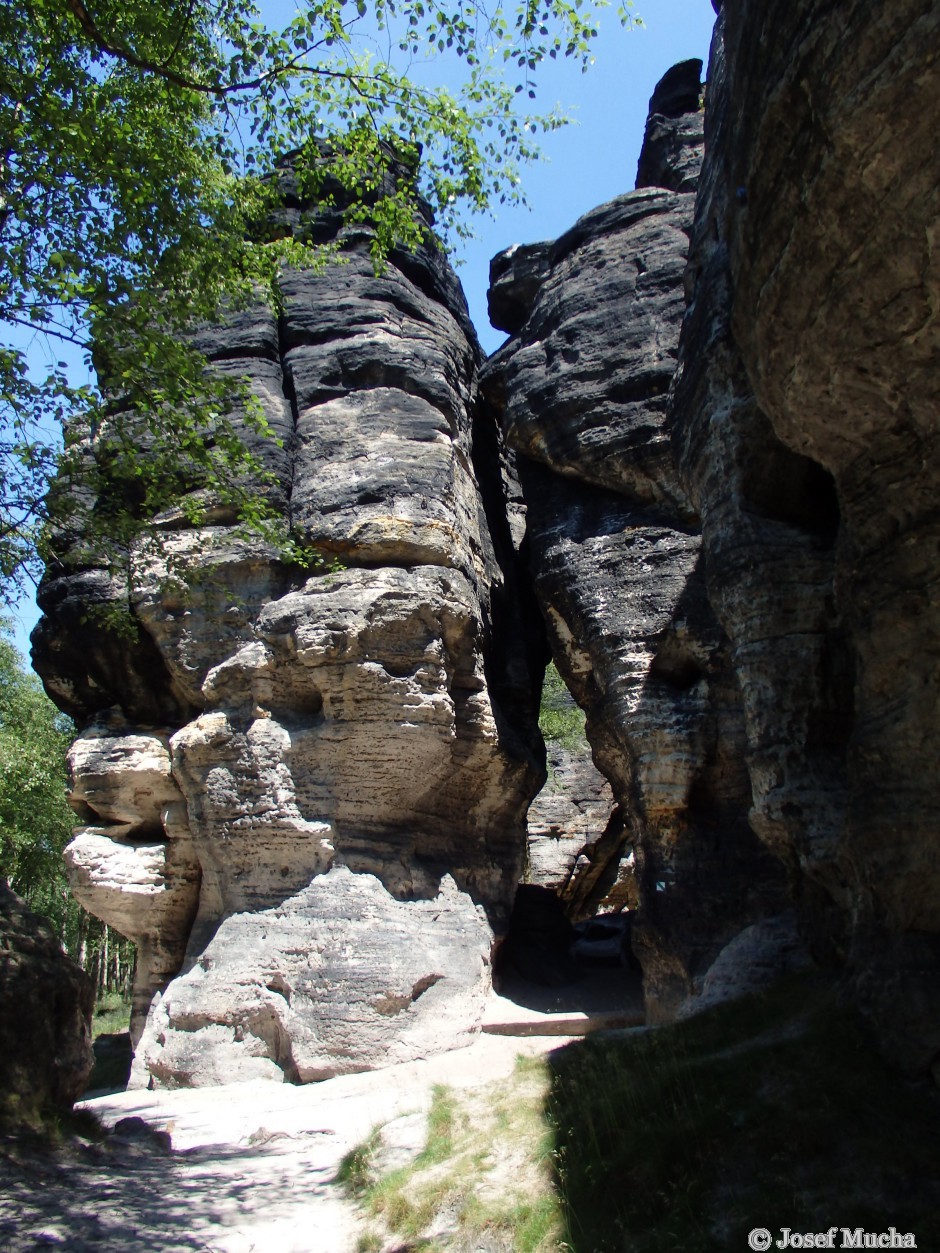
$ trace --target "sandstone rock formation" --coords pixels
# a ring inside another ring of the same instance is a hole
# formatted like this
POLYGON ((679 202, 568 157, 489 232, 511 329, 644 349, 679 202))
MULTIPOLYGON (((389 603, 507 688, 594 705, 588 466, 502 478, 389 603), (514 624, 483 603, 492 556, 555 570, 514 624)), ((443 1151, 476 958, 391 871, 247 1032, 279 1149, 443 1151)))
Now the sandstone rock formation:
POLYGON ((649 114, 637 169, 636 187, 662 187, 681 192, 693 192, 697 190, 704 148, 704 129, 703 88, 700 81, 701 63, 695 60, 680 63, 670 68, 657 85, 649 103, 649 114))
POLYGON ((635 904, 632 863, 617 867, 619 873, 612 884, 608 881, 611 861, 596 847, 611 826, 616 829, 618 842, 623 824, 615 813, 611 786, 594 764, 586 740, 583 748, 557 744, 547 744, 547 778, 545 786, 534 799, 527 814, 528 850, 527 881, 553 890, 568 905, 572 922, 594 914, 598 909, 621 908, 635 904), (595 866, 597 874, 588 872, 595 866))
POLYGON ((445 874, 435 897, 398 901, 375 876, 336 865, 277 906, 230 913, 189 971, 177 978, 155 1006, 134 1062, 139 1079, 147 1074, 160 1086, 196 1086, 261 1079, 302 1083, 424 1056, 470 1042, 478 1027, 490 981, 489 952, 493 936, 482 910, 445 874))
MULTIPOLYGON (((66 853, 77 898, 140 945, 133 1034, 138 1043, 134 1082, 186 1085, 263 1075, 297 1082, 454 1046, 478 1028, 494 935, 506 922, 524 861, 526 808, 541 779, 524 605, 513 582, 513 555, 496 441, 475 427, 474 401, 479 351, 456 280, 434 246, 374 273, 366 230, 344 233, 341 260, 324 271, 286 274, 282 318, 259 306, 199 334, 214 369, 245 377, 285 445, 259 445, 296 536, 342 558, 340 569, 316 574, 285 566, 274 550, 241 535, 222 512, 199 529, 188 526, 181 509, 167 511, 161 559, 141 553, 125 585, 107 568, 52 570, 40 595, 47 615, 34 637, 34 660, 48 687, 84 728, 72 752, 73 800, 84 822, 66 853), (112 640, 100 622, 78 623, 90 597, 126 599, 139 633, 131 650, 112 640), (189 587, 167 573, 171 561, 197 556, 200 578, 189 587)), ((285 171, 287 216, 308 214, 285 171)))
POLYGON ((69 753, 73 808, 89 823, 78 830, 64 853, 72 891, 85 907, 137 944, 137 962, 131 1035, 136 1044, 155 988, 163 988, 178 971, 199 900, 201 872, 191 837, 183 797, 173 776, 166 735, 129 729, 115 710, 110 717, 98 716, 75 741, 69 753))
POLYGON ((937 671, 936 550, 938 279, 933 241, 940 218, 940 170, 930 129, 940 98, 935 62, 940 13, 928 0, 911 0, 884 11, 862 4, 724 2, 709 72, 707 152, 692 251, 692 292, 672 410, 684 479, 702 513, 712 602, 730 638, 747 716, 747 757, 754 795, 753 826, 789 867, 804 926, 818 955, 846 966, 895 1058, 921 1071, 940 1055, 940 889, 936 852, 937 671))
POLYGON ((656 175, 664 187, 645 186, 591 212, 552 245, 504 254, 492 264, 500 305, 510 307, 515 259, 521 260, 519 309, 530 309, 513 338, 486 364, 482 383, 515 453, 526 505, 531 572, 558 667, 584 710, 595 760, 613 787, 617 808, 583 875, 614 882, 635 856, 641 908, 633 940, 644 967, 647 1008, 652 1019, 672 1016, 698 990, 713 960, 743 928, 786 907, 782 870, 760 844, 747 822, 749 782, 743 761, 743 713, 725 639, 705 594, 698 516, 679 479, 665 417, 685 303, 683 282, 694 196, 668 187, 692 188, 701 150, 699 61, 673 69, 654 94, 640 171, 645 183, 656 175), (540 257, 544 277, 533 296, 533 256, 540 257))
MULTIPOLYGON (((940 170, 928 132, 940 85, 933 67, 940 15, 926 0, 912 0, 888 16, 868 6, 725 0, 708 73, 705 156, 692 227, 681 341, 676 352, 681 313, 639 320, 656 282, 678 300, 678 266, 633 247, 635 196, 596 211, 559 242, 522 254, 513 339, 489 367, 488 387, 518 455, 529 520, 533 574, 556 656, 585 710, 597 761, 611 780, 638 857, 641 909, 637 937, 652 1015, 688 1011, 687 991, 706 1003, 747 983, 745 966, 767 978, 799 961, 780 872, 814 956, 846 972, 894 1058, 915 1073, 937 1066, 940 1053, 940 895, 936 872, 936 664, 935 564, 937 291, 934 239, 940 204, 940 170), (653 372, 672 375, 667 403, 658 411, 653 372), (775 874, 748 832, 778 859, 775 874), (681 697, 658 697, 664 678, 681 697)), ((640 186, 690 187, 701 132, 691 119, 673 116, 697 97, 678 66, 656 91, 638 178, 640 186)), ((496 307, 511 310, 513 252, 495 264, 496 307)), ((646 213, 669 212, 660 192, 647 191, 646 213)))
POLYGON ((527 818, 527 849, 525 883, 554 894, 568 925, 592 918, 597 913, 619 912, 636 906, 636 885, 632 855, 619 859, 623 824, 608 781, 596 766, 584 729, 584 716, 554 666, 547 667, 541 696, 539 722, 545 741, 547 776, 545 785, 531 803, 527 818), (611 856, 610 847, 617 849, 617 855, 611 856))
POLYGON ((4 1132, 39 1128, 48 1120, 68 1111, 84 1089, 93 1066, 90 1025, 94 996, 92 983, 64 953, 50 926, 0 880, 0 1096, 0 1127, 4 1132))
MULTIPOLYGON (((256 444, 273 477, 266 488, 299 537, 342 560, 333 573, 292 568, 217 509, 198 530, 175 508, 155 521, 166 539, 162 563, 141 549, 128 576, 84 559, 48 572, 33 655, 50 691, 83 727, 72 754, 75 805, 84 824, 67 854, 78 896, 139 943, 137 1082, 204 1083, 237 1076, 302 1081, 453 1045, 476 1029, 494 940, 503 933, 526 856, 526 812, 543 776, 535 716, 542 669, 550 652, 584 714, 594 762, 553 756, 554 785, 529 810, 530 896, 573 917, 639 897, 633 934, 652 1022, 731 995, 814 957, 847 972, 895 1058, 917 1073, 940 1064, 940 887, 936 841, 937 696, 937 231, 940 179, 932 133, 940 86, 933 63, 940 13, 930 0, 899 0, 889 15, 858 0, 724 0, 716 29, 703 119, 699 63, 674 67, 655 90, 635 190, 589 212, 557 241, 512 247, 493 261, 490 314, 512 338, 483 368, 455 278, 431 246, 374 274, 363 229, 342 233, 342 265, 286 275, 284 316, 254 307, 199 335, 215 369, 246 378, 283 441, 256 444), (139 629, 133 644, 114 642, 88 609, 125 600, 139 629), (175 558, 197 558, 202 578, 188 588, 166 574, 175 558)), ((285 171, 286 225, 310 216, 285 171)), ((340 229, 326 214, 318 237, 340 229)))

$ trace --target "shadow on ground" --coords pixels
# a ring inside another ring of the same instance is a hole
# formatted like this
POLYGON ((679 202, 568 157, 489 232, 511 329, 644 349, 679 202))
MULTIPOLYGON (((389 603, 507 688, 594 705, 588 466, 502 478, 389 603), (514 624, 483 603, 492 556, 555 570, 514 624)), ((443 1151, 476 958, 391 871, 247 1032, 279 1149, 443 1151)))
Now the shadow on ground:
POLYGON ((605 966, 584 964, 576 966, 571 981, 559 986, 551 986, 525 978, 511 967, 503 967, 498 982, 498 991, 500 996, 522 1007, 544 1013, 572 1013, 601 1014, 615 1012, 638 1014, 643 1012, 642 978, 639 972, 619 965, 605 966))
MULTIPOLYGON (((913 1234, 917 1248, 940 1249, 940 1093, 930 1081, 910 1081, 886 1068, 863 1023, 829 983, 803 976, 760 996, 720 1007, 686 1022, 650 1031, 612 1033, 554 1051, 549 1057, 552 1079, 545 1115, 554 1136, 554 1183, 564 1207, 568 1246, 573 1253, 704 1253, 746 1248, 750 1231, 765 1227, 777 1241, 783 1228, 819 1234, 834 1226, 854 1232, 913 1234)), ((840 1229, 834 1247, 873 1247, 845 1243, 840 1229)))
POLYGON ((31 1253, 39 1249, 59 1249, 74 1253, 127 1253, 131 1250, 207 1250, 246 1253, 253 1248, 288 1250, 319 1247, 325 1251, 349 1247, 346 1241, 331 1244, 326 1222, 321 1245, 307 1225, 304 1238, 302 1211, 315 1199, 327 1206, 340 1206, 330 1186, 334 1171, 308 1160, 302 1144, 279 1141, 268 1145, 206 1148, 171 1154, 152 1133, 141 1137, 114 1135, 97 1145, 74 1140, 50 1152, 48 1147, 20 1143, 0 1146, 0 1246, 8 1253, 31 1253), (251 1239, 226 1230, 246 1223, 253 1228, 251 1239), (264 1214, 279 1214, 278 1222, 265 1230, 264 1214))

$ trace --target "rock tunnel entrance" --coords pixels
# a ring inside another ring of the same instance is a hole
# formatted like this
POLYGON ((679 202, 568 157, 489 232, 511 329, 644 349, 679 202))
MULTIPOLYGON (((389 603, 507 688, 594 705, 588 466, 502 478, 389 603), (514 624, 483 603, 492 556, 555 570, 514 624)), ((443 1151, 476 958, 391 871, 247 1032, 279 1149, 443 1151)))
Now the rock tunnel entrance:
POLYGON ((633 848, 624 842, 623 822, 609 782, 595 765, 585 729, 585 717, 552 661, 545 669, 538 722, 545 743, 547 779, 528 809, 526 869, 516 893, 507 933, 498 953, 494 973, 497 990, 512 1000, 543 1010, 598 1012, 642 1001, 640 967, 631 949, 632 920, 637 901, 633 848))

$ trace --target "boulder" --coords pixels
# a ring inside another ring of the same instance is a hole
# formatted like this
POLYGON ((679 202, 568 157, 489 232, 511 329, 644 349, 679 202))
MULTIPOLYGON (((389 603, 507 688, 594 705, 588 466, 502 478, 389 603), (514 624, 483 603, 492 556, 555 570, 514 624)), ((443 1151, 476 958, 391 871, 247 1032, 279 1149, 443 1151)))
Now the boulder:
POLYGON ((0 880, 0 1127, 5 1131, 37 1130, 68 1111, 83 1092, 92 1069, 91 1018, 94 1001, 93 985, 81 969, 66 956, 51 927, 0 880))
POLYGON ((225 918, 195 964, 157 999, 136 1055, 130 1086, 189 1087, 257 1080, 302 1083, 423 1057, 472 1042, 490 983, 489 951, 491 931, 482 910, 445 874, 435 895, 408 903, 396 899, 374 876, 337 865, 270 909, 241 910, 225 918))

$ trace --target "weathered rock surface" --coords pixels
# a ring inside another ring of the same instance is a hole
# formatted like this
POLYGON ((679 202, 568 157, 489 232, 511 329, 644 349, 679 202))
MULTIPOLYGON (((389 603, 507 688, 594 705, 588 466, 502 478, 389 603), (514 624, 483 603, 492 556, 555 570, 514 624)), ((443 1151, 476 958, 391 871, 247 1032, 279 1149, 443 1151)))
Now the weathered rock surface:
POLYGON ((173 777, 166 736, 129 731, 116 710, 110 720, 99 716, 74 743, 68 755, 72 780, 71 804, 90 824, 77 829, 64 854, 72 891, 79 903, 137 944, 137 965, 131 1031, 134 1042, 140 1037, 154 988, 164 986, 181 967, 200 892, 201 869, 193 847, 183 794, 173 777))
MULTIPOLYGON (((726 0, 710 62, 703 168, 684 283, 688 298, 676 373, 679 239, 671 255, 664 227, 680 201, 650 187, 691 188, 701 147, 701 121, 683 112, 697 98, 686 67, 675 67, 654 94, 637 184, 649 189, 591 213, 557 245, 540 247, 550 262, 533 298, 532 266, 520 267, 521 307, 531 310, 489 369, 487 385, 519 457, 535 583, 558 662, 586 713, 596 759, 611 781, 637 859, 641 907, 634 941, 644 963, 648 1008, 654 1016, 689 1010, 686 992, 711 1001, 798 960, 781 885, 785 876, 813 955, 846 968, 895 1059, 923 1074, 940 1054, 940 894, 936 855, 937 665, 936 564, 938 279, 933 242, 940 213, 940 170, 928 132, 938 107, 937 6, 912 0, 888 16, 870 6, 726 0), (633 211, 647 216, 646 248, 632 261, 633 211), (671 395, 660 404, 654 380, 668 378, 671 395), (749 832, 779 859, 774 873, 749 832)), ((495 264, 502 307, 511 301, 512 253, 495 264)))
POLYGON ((940 14, 927 0, 902 3, 889 13, 867 6, 725 0, 710 67, 706 169, 692 252, 694 285, 676 391, 677 443, 686 479, 703 513, 711 599, 732 642, 747 715, 755 830, 791 867, 803 921, 818 953, 846 964, 896 1058, 923 1071, 940 1052, 940 886, 936 850, 937 670, 936 551, 938 287, 935 238, 940 206, 940 167, 929 131, 940 100, 935 60, 940 14))
POLYGON ((636 187, 662 187, 681 192, 693 192, 697 189, 704 148, 704 112, 702 108, 701 60, 693 59, 674 65, 660 80, 649 102, 649 113, 637 171, 636 187))
MULTIPOLYGON (((162 554, 141 550, 124 585, 109 570, 54 570, 41 594, 48 613, 34 637, 34 657, 48 687, 85 728, 72 753, 75 804, 85 823, 67 852, 78 898, 140 945, 135 1020, 135 1082, 181 1085, 260 1076, 297 1082, 453 1047, 478 1029, 494 934, 504 928, 525 857, 525 810, 541 779, 531 666, 519 591, 498 446, 473 413, 479 352, 456 281, 434 246, 373 272, 367 231, 343 235, 342 260, 324 271, 287 274, 282 318, 256 307, 200 332, 199 342, 216 369, 245 377, 283 443, 258 446, 296 538, 341 557, 342 568, 319 575, 287 566, 262 541, 245 539, 220 512, 209 525, 189 527, 181 509, 166 513, 162 554), (91 586, 103 600, 126 595, 139 633, 134 650, 123 649, 99 623, 84 627, 77 648, 70 632, 91 586), (197 563, 200 577, 188 586, 170 572, 174 560, 197 563)), ((288 218, 305 212, 285 174, 288 218)))
POLYGON ((566 904, 572 921, 594 914, 599 909, 612 909, 633 906, 635 893, 631 862, 621 865, 603 856, 604 836, 614 825, 618 842, 622 833, 609 783, 594 764, 586 740, 582 748, 557 743, 547 745, 548 780, 528 809, 528 849, 527 882, 552 889, 566 904), (612 864, 617 872, 613 883, 608 882, 612 864), (596 864, 597 876, 589 873, 596 864))
POLYGON ((674 366, 675 341, 684 306, 682 278, 688 242, 684 229, 692 210, 692 198, 653 188, 625 195, 587 214, 549 249, 550 273, 540 288, 531 314, 523 329, 486 364, 487 391, 501 410, 506 437, 517 454, 548 466, 553 471, 618 491, 628 490, 634 499, 680 514, 682 507, 662 418, 674 366), (622 327, 623 309, 629 300, 635 316, 629 327, 622 327), (616 337, 617 353, 611 352, 611 337, 616 337))
POLYGON ((512 334, 520 330, 531 313, 539 290, 549 272, 551 244, 546 242, 526 245, 515 245, 494 257, 490 265, 490 282, 487 298, 489 320, 494 327, 512 334))
MULTIPOLYGON (((665 418, 685 303, 683 283, 693 205, 692 194, 647 186, 590 212, 548 250, 549 269, 517 334, 487 363, 483 384, 516 454, 527 512, 530 565, 556 663, 585 712, 595 761, 611 783, 617 806, 582 873, 587 896, 637 867, 640 910, 633 942, 643 963, 648 1014, 667 1017, 698 991, 711 962, 738 932, 785 904, 782 872, 747 824, 749 781, 742 762, 743 714, 726 641, 705 594, 698 515, 680 482, 665 418)), ((700 149, 698 64, 671 74, 654 96, 672 114, 686 105, 696 112, 672 132, 676 143, 645 152, 640 169, 661 170, 664 182, 691 187, 700 149), (686 130, 694 138, 689 148, 680 141, 686 130)), ((506 301, 515 252, 494 263, 506 301)), ((525 263, 521 283, 529 300, 530 267, 525 263)))
POLYGON ((545 784, 530 806, 527 817, 527 845, 526 884, 551 891, 562 904, 569 924, 592 916, 599 911, 616 911, 636 905, 636 892, 632 856, 620 861, 608 851, 612 840, 619 850, 623 827, 609 782, 594 764, 591 747, 584 732, 584 715, 553 666, 546 670, 540 702, 540 727, 545 735, 547 776, 545 784))
MULTIPOLYGON (((34 656, 51 693, 84 727, 73 754, 76 806, 84 823, 68 854, 80 898, 141 943, 138 1018, 137 1081, 184 1085, 240 1075, 299 1081, 450 1046, 475 1030, 494 937, 502 933, 525 858, 525 813, 542 777, 534 718, 546 642, 579 706, 608 795, 583 758, 552 757, 556 783, 529 810, 530 889, 563 920, 639 899, 633 934, 652 1022, 683 1013, 774 977, 812 955, 846 969, 895 1057, 916 1073, 940 1066, 940 859, 937 855, 938 657, 937 236, 940 174, 932 131, 940 102, 940 12, 930 0, 899 0, 889 14, 860 0, 724 0, 712 52, 704 123, 698 62, 674 67, 655 89, 635 190, 591 211, 557 241, 511 248, 492 262, 491 316, 512 338, 486 365, 477 397, 478 350, 454 277, 431 247, 374 275, 363 230, 343 235, 344 266, 286 276, 284 316, 256 307, 199 334, 217 370, 245 377, 283 441, 256 444, 273 477, 266 490, 300 537, 343 560, 333 574, 293 569, 262 543, 244 540, 221 509, 195 530, 176 507, 157 520, 167 539, 162 561, 140 550, 128 578, 102 562, 49 571, 34 656), (134 643, 114 642, 87 609, 127 599, 140 630, 134 643), (166 576, 172 560, 197 560, 203 577, 189 588, 166 576)), ((285 173, 287 226, 309 214, 285 173)), ((328 213, 315 226, 321 239, 339 229, 328 213)))
POLYGON ((445 875, 438 895, 421 901, 398 901, 374 876, 337 866, 273 908, 241 911, 228 915, 189 972, 174 980, 154 1005, 148 1030, 136 1056, 132 1086, 145 1086, 152 1078, 165 1087, 197 1086, 262 1079, 303 1083, 430 1055, 471 1042, 490 986, 489 949, 492 934, 482 911, 445 875))
POLYGON ((68 1111, 83 1091, 92 1069, 91 1022, 94 994, 91 982, 63 951, 49 924, 31 911, 19 897, 0 880, 0 1125, 6 1131, 40 1127, 47 1120, 68 1111))
POLYGON ((737 193, 721 175, 721 162, 710 157, 733 141, 735 118, 728 107, 726 63, 720 22, 709 73, 708 152, 697 207, 690 261, 692 295, 684 326, 670 412, 674 442, 689 491, 701 515, 711 602, 731 640, 734 670, 742 694, 746 729, 746 759, 752 791, 751 825, 796 876, 807 857, 821 864, 829 855, 845 802, 842 754, 850 722, 852 673, 833 608, 833 553, 839 514, 832 481, 820 467, 783 446, 757 403, 729 325, 731 287, 726 234, 715 226, 742 208, 737 193))

